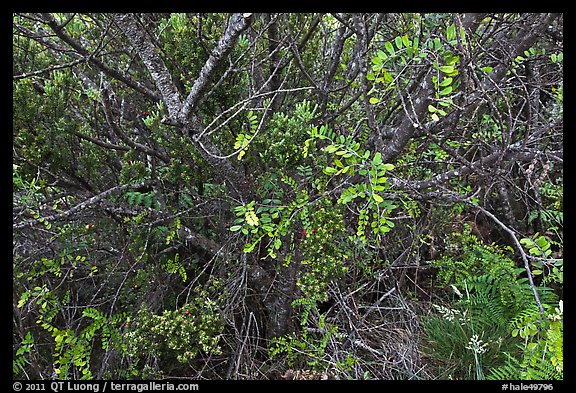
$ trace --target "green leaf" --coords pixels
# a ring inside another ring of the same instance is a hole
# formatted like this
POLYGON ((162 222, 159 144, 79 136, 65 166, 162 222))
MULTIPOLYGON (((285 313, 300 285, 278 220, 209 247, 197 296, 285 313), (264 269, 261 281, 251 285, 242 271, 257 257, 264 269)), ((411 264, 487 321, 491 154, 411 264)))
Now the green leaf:
POLYGON ((370 104, 374 104, 373 105, 378 103, 379 102, 381 101, 379 99, 375 97, 371 97, 369 100, 370 104))
MULTIPOLYGON (((528 343, 526 347, 528 350, 529 351, 533 351, 538 345, 538 343, 532 342, 530 343, 528 343)), ((552 359, 554 359, 553 357, 552 359)))
POLYGON ((398 36, 395 38, 395 42, 396 46, 398 49, 402 49, 403 46, 402 39, 400 36, 398 36))
POLYGON ((446 37, 448 41, 451 41, 455 39, 456 37, 456 33, 455 24, 452 24, 447 28, 446 33, 446 37))
POLYGON ((392 75, 388 72, 384 72, 383 77, 385 82, 387 83, 391 83, 393 80, 394 79, 392 75))
POLYGON ((439 118, 437 114, 435 113, 433 114, 431 115, 433 116, 431 116, 434 121, 439 121, 439 118))
POLYGON ((250 210, 248 211, 247 211, 245 215, 246 221, 249 225, 253 226, 257 226, 259 225, 259 221, 254 211, 250 210))
POLYGON ((435 113, 437 110, 438 109, 431 105, 428 105, 428 111, 431 113, 435 113))
POLYGON ((404 45, 404 46, 408 48, 411 47, 411 43, 407 35, 403 35, 401 38, 402 42, 404 45))
POLYGON ((441 83, 439 85, 440 87, 444 87, 450 85, 452 83, 453 79, 454 78, 449 77, 445 77, 441 83))
POLYGON ((380 203, 384 201, 382 197, 377 194, 373 193, 375 194, 372 194, 373 199, 378 203, 380 203))
POLYGON ((231 227, 230 230, 230 231, 234 232, 238 231, 243 227, 240 225, 235 225, 231 227))
POLYGON ((447 87, 440 91, 439 93, 442 97, 442 95, 447 95, 451 93, 453 89, 452 86, 447 86, 447 87))
POLYGON ((338 147, 334 145, 329 145, 324 148, 325 152, 329 153, 333 153, 338 150, 338 147))
POLYGON ((452 73, 454 71, 454 67, 450 65, 443 65, 445 66, 440 66, 439 69, 442 72, 448 74, 452 73))
POLYGON ((390 55, 394 56, 395 55, 395 51, 393 45, 388 41, 384 43, 385 50, 386 49, 390 54, 390 55))
POLYGON ((460 61, 460 57, 456 55, 457 56, 449 56, 445 57, 445 61, 447 65, 454 66, 460 61))
POLYGON ((384 61, 388 59, 388 57, 385 52, 380 49, 377 51, 377 55, 380 60, 384 61))
POLYGON ((438 101, 439 106, 440 105, 446 107, 450 107, 452 104, 452 99, 448 97, 445 97, 438 101))

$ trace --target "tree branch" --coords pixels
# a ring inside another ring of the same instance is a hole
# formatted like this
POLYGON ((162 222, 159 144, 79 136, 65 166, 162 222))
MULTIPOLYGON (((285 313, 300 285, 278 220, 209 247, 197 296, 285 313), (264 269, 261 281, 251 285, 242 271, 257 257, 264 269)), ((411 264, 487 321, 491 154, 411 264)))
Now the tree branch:
MULTIPOLYGON (((55 221, 68 218, 80 211, 81 211, 99 202, 113 193, 126 190, 142 188, 152 184, 153 180, 147 180, 137 184, 120 185, 113 187, 90 198, 82 202, 62 213, 44 217, 44 220, 49 221, 55 221)), ((13 224, 13 230, 17 230, 33 226, 41 222, 37 219, 33 219, 18 223, 13 224)))
POLYGON ((149 147, 133 141, 124 134, 116 122, 113 117, 107 90, 104 87, 101 92, 103 106, 106 119, 113 131, 121 140, 131 147, 142 152, 146 154, 155 156, 161 160, 166 163, 170 163, 170 158, 149 147))
MULTIPOLYGON (((230 53, 234 46, 240 34, 250 25, 252 18, 252 14, 248 13, 238 14, 233 14, 229 25, 208 59, 202 68, 198 77, 195 81, 190 92, 184 102, 177 117, 181 123, 185 123, 191 113, 200 102, 213 76, 216 69, 224 57, 230 53)), ((172 115, 176 120, 176 115, 172 115)))
MULTIPOLYGON (((493 164, 500 159, 511 161, 511 160, 526 162, 533 160, 535 157, 542 156, 547 159, 556 161, 562 164, 562 152, 544 152, 537 150, 530 150, 523 147, 525 141, 521 140, 507 147, 505 151, 496 151, 476 161, 472 162, 470 166, 464 166, 441 173, 428 179, 408 182, 395 179, 389 179, 392 185, 399 188, 417 190, 422 190, 439 185, 457 177, 469 174, 475 171, 484 171, 485 167, 493 164)), ((553 123, 542 127, 543 130, 548 130, 557 126, 563 123, 562 119, 553 123)))
POLYGON ((43 13, 42 16, 45 20, 45 22, 57 36, 69 45, 81 55, 84 56, 89 63, 97 67, 109 76, 122 82, 139 92, 147 96, 155 101, 159 101, 160 98, 157 94, 138 82, 135 81, 126 75, 106 65, 89 53, 88 50, 78 43, 64 31, 53 16, 48 13, 43 13))
POLYGON ((145 31, 140 28, 133 14, 118 14, 115 18, 116 23, 120 26, 148 70, 160 93, 167 108, 170 117, 175 118, 182 105, 181 98, 177 88, 166 65, 156 50, 154 45, 150 40, 145 31))
POLYGON ((528 260, 527 256, 515 234, 514 231, 507 226, 494 215, 490 212, 482 207, 469 201, 466 201, 470 204, 481 211, 490 218, 506 232, 509 234, 516 247, 520 253, 522 258, 529 282, 530 287, 541 315, 544 315, 544 310, 535 285, 533 280, 533 276, 530 268, 530 264, 528 260))
MULTIPOLYGON (((410 140, 415 136, 419 135, 420 131, 412 120, 404 116, 401 122, 398 126, 388 129, 388 137, 380 140, 377 149, 382 151, 382 157, 383 161, 390 161, 394 160, 410 140)), ((508 46, 512 60, 517 55, 522 53, 535 42, 541 32, 547 28, 559 14, 547 14, 545 19, 535 26, 524 27, 520 32, 519 36, 511 43, 508 46)), ((424 84, 417 97, 414 101, 414 112, 418 119, 423 118, 427 115, 427 105, 430 99, 433 95, 433 84, 426 78, 424 84)), ((508 67, 508 62, 504 65, 499 65, 487 76, 482 84, 484 88, 488 88, 492 85, 497 84, 506 74, 508 67)), ((462 24, 468 35, 472 34, 485 14, 466 14, 463 19, 462 24)), ((454 119, 454 117, 463 115, 457 110, 453 110, 437 124, 425 125, 428 127, 439 127, 443 124, 450 124, 454 119)), ((466 97, 466 101, 470 103, 479 101, 485 89, 480 88, 475 91, 471 96, 466 97)), ((465 110, 466 114, 473 109, 476 105, 468 105, 465 110)))

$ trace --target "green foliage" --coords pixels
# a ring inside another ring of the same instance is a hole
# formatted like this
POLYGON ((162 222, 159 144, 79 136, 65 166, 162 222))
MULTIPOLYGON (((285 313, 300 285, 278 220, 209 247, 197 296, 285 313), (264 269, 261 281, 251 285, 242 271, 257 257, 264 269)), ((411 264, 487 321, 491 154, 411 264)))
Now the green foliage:
MULTIPOLYGON (((295 300, 292 304, 293 307, 303 306, 300 321, 301 332, 297 333, 292 333, 288 335, 275 338, 271 341, 270 346, 269 353, 272 358, 284 355, 288 366, 292 368, 301 369, 309 369, 322 371, 331 366, 329 359, 329 353, 327 353, 327 348, 331 341, 340 339, 340 335, 336 326, 326 323, 324 315, 319 314, 315 300, 303 299, 295 300)), ((355 360, 349 356, 339 367, 349 367, 353 364, 355 360)))
POLYGON ((263 162, 270 163, 276 163, 277 167, 289 172, 291 170, 304 163, 308 149, 305 143, 311 128, 311 121, 315 116, 317 109, 317 105, 312 106, 310 100, 305 100, 296 103, 290 112, 277 112, 273 114, 268 126, 269 130, 265 138, 263 134, 259 142, 259 155, 263 162))
POLYGON ((390 163, 383 163, 381 153, 376 151, 373 156, 369 150, 363 150, 360 143, 356 141, 351 137, 345 137, 334 133, 323 126, 319 129, 313 128, 310 133, 309 141, 318 140, 328 143, 322 150, 332 157, 332 164, 323 168, 323 173, 328 176, 327 182, 337 181, 338 177, 354 177, 357 173, 360 177, 360 181, 343 190, 338 201, 339 204, 347 205, 359 198, 358 217, 358 224, 355 239, 363 243, 367 243, 368 235, 366 229, 369 223, 376 243, 381 243, 382 235, 390 231, 394 226, 393 221, 387 219, 391 212, 398 207, 390 201, 384 199, 380 194, 384 193, 388 188, 386 173, 394 169, 394 165, 390 163))
POLYGON ((130 205, 139 206, 143 206, 149 208, 159 209, 160 205, 157 199, 154 191, 145 192, 131 191, 127 191, 126 194, 126 200, 130 205))
MULTIPOLYGON (((446 369, 451 377, 469 379, 500 378, 513 371, 515 376, 524 379, 530 379, 542 372, 537 363, 546 358, 556 366, 556 372, 562 372, 562 344, 561 311, 557 308, 554 315, 548 317, 554 324, 542 319, 534 300, 527 278, 520 276, 525 270, 515 267, 514 262, 496 245, 485 246, 465 230, 451 239, 455 242, 451 255, 443 257, 435 262, 439 269, 438 275, 441 285, 450 286, 457 297, 452 303, 452 307, 436 306, 441 316, 434 315, 424 321, 424 327, 426 332, 425 349, 438 363, 439 369, 446 369)), ((539 295, 548 310, 558 299, 548 287, 537 287, 539 295)), ((546 247, 542 240, 540 246, 546 247)))
POLYGON ((24 371, 26 366, 29 362, 27 358, 30 354, 34 345, 34 338, 32 335, 31 331, 28 331, 25 337, 20 344, 15 353, 13 357, 13 375, 16 377, 22 372, 24 371))
POLYGON ((491 115, 487 114, 483 114, 482 119, 478 128, 478 131, 473 132, 471 135, 473 139, 477 139, 489 143, 493 143, 501 141, 502 135, 502 131, 496 120, 491 115))
POLYGON ((434 55, 433 67, 437 71, 431 78, 435 88, 435 98, 433 104, 428 104, 428 111, 433 121, 439 121, 454 105, 451 97, 458 87, 459 83, 457 67, 461 57, 456 54, 452 48, 457 44, 458 40, 465 42, 466 38, 463 28, 458 37, 454 22, 446 27, 446 37, 444 41, 439 37, 429 37, 422 46, 418 37, 411 38, 407 35, 396 36, 393 40, 384 42, 383 49, 378 49, 372 59, 372 71, 365 76, 374 86, 368 94, 377 94, 381 97, 372 96, 369 100, 370 104, 375 105, 386 102, 383 98, 389 95, 399 83, 405 83, 401 78, 409 63, 421 63, 430 55, 434 55))
POLYGON ((492 370, 487 379, 515 379, 538 380, 554 380, 563 379, 563 302, 560 301, 558 307, 546 305, 546 314, 544 318, 539 313, 536 307, 526 309, 510 322, 513 337, 518 336, 524 340, 518 346, 522 351, 518 357, 508 356, 506 364, 492 370))
POLYGON ((187 274, 185 267, 179 262, 179 255, 180 254, 176 253, 173 258, 168 258, 168 259, 162 266, 168 273, 172 273, 172 274, 176 273, 179 274, 182 279, 183 282, 186 282, 188 277, 187 274))
POLYGON ((308 223, 303 230, 303 238, 299 246, 303 256, 302 261, 303 271, 297 281, 297 286, 301 289, 301 298, 319 302, 326 301, 328 297, 328 285, 343 277, 348 270, 346 263, 348 257, 345 253, 344 241, 345 229, 338 210, 331 206, 330 202, 326 201, 311 212, 308 223))
POLYGON ((555 242, 537 232, 532 237, 520 239, 520 243, 526 248, 530 256, 532 256, 531 262, 532 268, 531 273, 535 276, 544 276, 544 283, 554 283, 552 282, 563 284, 563 259, 557 258, 551 258, 552 253, 551 244, 562 246, 562 242, 555 242))
POLYGON ((241 160, 246 153, 246 149, 248 145, 254 137, 254 135, 257 130, 258 123, 258 119, 256 115, 250 110, 247 115, 248 121, 249 127, 248 125, 249 131, 246 133, 239 133, 236 138, 234 145, 234 149, 239 151, 237 158, 241 160))
POLYGON ((435 373, 441 379, 481 379, 485 372, 493 367, 504 364, 505 360, 504 351, 511 351, 515 349, 515 342, 506 335, 506 329, 500 325, 494 324, 476 325, 476 330, 470 322, 471 318, 464 312, 458 309, 449 309, 445 307, 439 309, 441 313, 431 315, 423 320, 423 327, 426 335, 423 341, 423 350, 426 355, 432 358, 432 363, 435 367, 435 373))
POLYGON ((504 248, 499 247, 495 244, 487 245, 472 234, 469 224, 464 224, 464 230, 461 232, 454 232, 449 235, 447 241, 448 246, 447 254, 432 262, 438 269, 437 277, 440 286, 444 287, 453 284, 460 288, 463 288, 464 282, 473 278, 487 273, 493 276, 501 276, 507 279, 515 278, 518 273, 515 267, 515 263, 509 256, 512 251, 509 247, 504 248))
POLYGON ((109 318, 100 311, 93 308, 87 308, 83 311, 82 316, 93 320, 89 325, 77 333, 70 329, 60 329, 46 322, 40 325, 51 334, 55 344, 54 351, 55 357, 54 362, 55 372, 59 379, 69 379, 73 368, 75 368, 81 375, 81 379, 93 379, 93 374, 90 366, 91 355, 95 344, 95 340, 98 336, 102 349, 107 352, 113 349, 121 353, 126 353, 126 346, 123 341, 121 332, 118 328, 125 320, 125 314, 117 314, 109 318))
POLYGON ((125 155, 126 163, 122 167, 120 173, 120 178, 122 183, 127 184, 138 183, 149 178, 149 171, 144 162, 140 161, 134 161, 133 157, 134 153, 129 153, 125 155))
POLYGON ((165 310, 160 314, 154 314, 145 309, 139 311, 135 317, 126 334, 127 345, 129 353, 135 363, 145 359, 149 355, 155 356, 163 362, 171 363, 175 360, 181 363, 187 363, 202 353, 207 354, 221 354, 221 349, 219 344, 223 329, 223 322, 218 304, 203 290, 198 290, 192 301, 175 310, 165 310))
POLYGON ((278 369, 275 360, 297 368, 338 369, 348 377, 378 377, 397 367, 411 367, 395 374, 419 379, 428 369, 417 362, 430 360, 441 377, 474 378, 509 375, 520 378, 559 377, 563 369, 561 312, 555 311, 563 286, 563 193, 562 164, 563 60, 560 16, 544 27, 537 14, 488 14, 483 18, 447 13, 342 14, 252 13, 246 26, 235 23, 249 16, 218 13, 157 13, 129 15, 124 21, 111 14, 64 13, 42 14, 13 14, 13 291, 13 373, 15 378, 71 378, 259 378, 278 369), (452 218, 464 209, 462 202, 438 208, 450 191, 500 215, 500 184, 510 195, 513 229, 519 231, 546 314, 539 313, 516 250, 478 241, 467 227, 463 233, 448 234, 452 218), (382 330, 399 328, 409 307, 365 306, 386 285, 399 283, 387 299, 411 300, 412 263, 417 264, 413 284, 436 301, 436 313, 425 319, 427 358, 408 358, 413 350, 381 355, 343 339, 361 331, 363 342, 378 344, 382 330), (271 342, 259 334, 281 315, 290 315, 290 333, 271 342), (435 252, 444 252, 422 276, 422 258, 435 252), (145 182, 154 186, 116 192, 117 187, 145 182), (294 300, 291 310, 283 308, 282 296, 294 300), (194 102, 188 115, 178 103, 194 102), (330 314, 319 312, 330 301, 330 314), (441 298, 451 290, 456 297, 441 298))
POLYGON ((14 196, 16 200, 28 206, 34 206, 42 199, 42 195, 41 191, 45 182, 38 176, 32 177, 28 180, 26 174, 22 174, 22 169, 21 165, 13 164, 13 182, 14 196))

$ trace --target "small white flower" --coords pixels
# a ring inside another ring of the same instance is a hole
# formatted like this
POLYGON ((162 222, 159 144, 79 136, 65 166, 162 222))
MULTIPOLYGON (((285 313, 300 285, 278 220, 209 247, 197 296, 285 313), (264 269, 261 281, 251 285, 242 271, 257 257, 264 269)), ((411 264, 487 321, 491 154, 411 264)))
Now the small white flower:
POLYGON ((461 298, 462 298, 463 295, 462 294, 455 285, 451 285, 451 287, 456 295, 461 298))
POLYGON ((553 321, 561 320, 562 319, 563 309, 563 300, 560 300, 559 302, 559 306, 555 308, 555 310, 556 314, 554 315, 548 314, 547 318, 553 321))
POLYGON ((481 339, 477 335, 473 335, 470 340, 467 347, 466 348, 471 350, 478 354, 481 354, 487 351, 487 349, 488 343, 483 343, 481 339))

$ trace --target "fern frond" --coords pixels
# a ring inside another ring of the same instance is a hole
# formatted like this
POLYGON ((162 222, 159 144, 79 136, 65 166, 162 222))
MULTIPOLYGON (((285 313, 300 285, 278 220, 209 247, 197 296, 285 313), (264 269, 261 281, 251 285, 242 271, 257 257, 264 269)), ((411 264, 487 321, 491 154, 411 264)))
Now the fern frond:
POLYGON ((500 367, 494 368, 489 373, 486 378, 488 380, 516 380, 520 379, 521 370, 521 366, 519 361, 513 357, 508 354, 506 354, 507 357, 506 364, 500 367))
POLYGON ((538 359, 538 361, 533 363, 526 367, 522 374, 522 379, 531 380, 559 380, 563 379, 563 372, 558 370, 552 363, 548 362, 547 359, 538 359))

